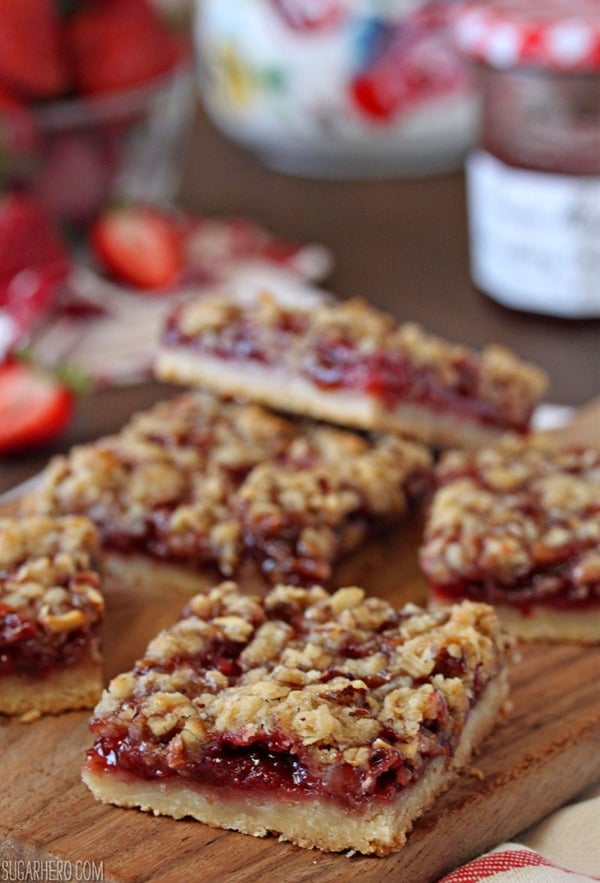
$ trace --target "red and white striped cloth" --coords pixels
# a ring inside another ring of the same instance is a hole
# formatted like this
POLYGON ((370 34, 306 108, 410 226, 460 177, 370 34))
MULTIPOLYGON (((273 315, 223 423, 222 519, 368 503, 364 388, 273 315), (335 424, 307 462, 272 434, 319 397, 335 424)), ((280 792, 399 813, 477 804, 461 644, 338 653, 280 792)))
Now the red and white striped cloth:
POLYGON ((505 843, 442 878, 438 883, 516 883, 589 883, 600 880, 600 783, 591 787, 576 800, 559 809, 519 836, 519 842, 505 843))
POLYGON ((496 848, 493 852, 482 856, 444 877, 439 883, 486 883, 589 883, 600 878, 585 875, 559 867, 542 857, 539 853, 520 844, 508 843, 496 848))

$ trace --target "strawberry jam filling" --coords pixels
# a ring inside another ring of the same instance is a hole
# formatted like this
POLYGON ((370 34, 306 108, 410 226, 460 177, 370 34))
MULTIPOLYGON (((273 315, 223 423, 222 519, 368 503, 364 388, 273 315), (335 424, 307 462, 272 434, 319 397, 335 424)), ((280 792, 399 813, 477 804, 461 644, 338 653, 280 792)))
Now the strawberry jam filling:
MULTIPOLYGON (((479 370, 475 359, 467 353, 456 359, 453 368, 456 376, 452 385, 442 385, 434 366, 424 365, 415 366, 407 356, 397 352, 379 351, 362 353, 352 341, 336 338, 317 341, 307 355, 303 372, 309 380, 324 389, 345 389, 356 390, 380 399, 390 410, 407 401, 440 411, 450 410, 454 413, 475 419, 485 424, 492 424, 505 421, 499 405, 481 398, 479 392, 479 370)), ((525 421, 514 428, 524 430, 527 425, 525 421)))
POLYGON ((35 621, 7 608, 0 604, 0 676, 14 674, 43 678, 55 671, 74 664, 99 648, 100 640, 98 628, 92 625, 65 633, 51 632, 35 621))
MULTIPOLYGON (((85 657, 98 655, 101 639, 97 612, 84 600, 85 596, 81 589, 89 586, 99 589, 100 581, 96 572, 86 571, 74 575, 61 587, 71 595, 73 609, 82 611, 85 615, 83 625, 66 630, 54 629, 39 617, 39 610, 32 606, 16 609, 0 600, 0 675, 16 674, 42 678, 56 670, 76 663, 85 657)), ((0 574, 0 584, 9 582, 15 570, 2 570, 0 574)))
POLYGON ((582 586, 573 582, 570 576, 573 566, 570 562, 541 570, 532 572, 509 585, 496 582, 489 578, 462 580, 441 584, 431 583, 432 594, 447 603, 457 603, 464 599, 492 604, 506 604, 519 609, 524 613, 535 609, 546 608, 584 611, 600 607, 600 582, 582 586))
MULTIPOLYGON (((308 554, 302 550, 301 534, 304 524, 300 518, 290 519, 283 530, 277 534, 247 525, 243 532, 243 550, 239 564, 252 562, 270 585, 283 581, 293 585, 329 584, 334 567, 340 558, 352 551, 370 528, 365 520, 357 516, 349 520, 345 530, 334 531, 338 539, 334 559, 308 554), (346 546, 341 537, 349 534, 352 523, 353 542, 346 546)), ((148 520, 144 532, 133 534, 109 524, 98 525, 102 542, 105 548, 120 554, 149 556, 159 561, 219 573, 219 561, 206 536, 189 533, 178 535, 169 530, 168 525, 160 512, 156 512, 148 520)))
MULTIPOLYGON (((191 785, 196 780, 204 788, 213 788, 219 797, 275 794, 297 800, 321 797, 337 804, 346 810, 359 810, 372 801, 392 801, 399 792, 418 781, 432 759, 451 755, 456 741, 455 725, 444 696, 439 690, 433 690, 418 735, 419 750, 415 759, 405 755, 395 733, 382 722, 376 737, 366 746, 368 762, 355 765, 347 763, 341 757, 334 763, 322 763, 310 746, 276 728, 245 735, 244 729, 210 735, 197 746, 188 747, 178 738, 180 723, 158 737, 147 726, 141 706, 142 700, 134 695, 125 700, 129 724, 113 715, 92 718, 90 728, 97 738, 87 754, 86 768, 96 774, 109 773, 144 780, 181 778, 191 785)), ((227 675, 229 687, 237 684, 244 670, 242 652, 245 645, 231 641, 208 642, 200 655, 171 659, 167 665, 141 661, 136 666, 137 675, 151 670, 165 674, 185 664, 190 696, 200 694, 207 689, 206 672, 213 668, 227 675)), ((364 642, 348 643, 343 652, 351 660, 371 656, 375 646, 391 660, 397 646, 393 620, 383 624, 379 633, 364 642)), ((465 655, 451 656, 443 646, 439 651, 432 674, 460 678, 468 670, 465 655)), ((357 693, 350 680, 344 698, 357 717, 367 713, 365 693, 357 693)), ((270 612, 269 618, 285 618, 298 635, 304 630, 292 608, 280 607, 270 612)), ((477 671, 474 676, 472 699, 473 705, 487 685, 477 671)), ((333 669, 321 673, 321 680, 327 683, 340 675, 333 669)), ((382 683, 376 675, 369 687, 375 689, 382 683)))
MULTIPOLYGON (((86 765, 92 772, 117 771, 122 775, 145 779, 168 779, 177 775, 182 779, 201 782, 203 787, 215 788, 221 798, 242 793, 258 795, 274 794, 295 799, 314 799, 318 796, 334 801, 347 809, 358 809, 373 800, 392 800, 400 790, 414 784, 420 777, 426 764, 425 755, 417 768, 394 750, 372 749, 368 768, 355 767, 343 762, 323 768, 318 766, 294 747, 282 750, 275 735, 269 734, 264 743, 256 742, 250 745, 238 745, 223 738, 206 745, 201 756, 194 758, 175 758, 150 741, 116 733, 111 737, 102 734, 88 752, 86 765)), ((450 742, 439 739, 433 728, 422 728, 423 743, 427 745, 427 757, 446 756, 451 752, 450 742)))

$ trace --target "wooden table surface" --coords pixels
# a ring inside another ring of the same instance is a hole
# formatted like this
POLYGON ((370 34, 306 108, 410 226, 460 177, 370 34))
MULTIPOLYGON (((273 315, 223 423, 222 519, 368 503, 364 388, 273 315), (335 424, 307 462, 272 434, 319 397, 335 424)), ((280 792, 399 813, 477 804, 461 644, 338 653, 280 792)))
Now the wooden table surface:
MULTIPOLYGON (((600 321, 568 321, 521 314, 499 307, 475 289, 469 279, 467 229, 463 178, 461 173, 409 180, 350 182, 316 181, 282 175, 262 167, 256 159, 224 139, 200 113, 182 161, 184 168, 181 202, 187 207, 210 215, 244 214, 255 218, 280 235, 302 241, 319 241, 330 247, 335 259, 335 270, 326 285, 341 296, 363 296, 402 319, 411 319, 444 336, 477 347, 493 341, 504 343, 547 370, 551 381, 548 400, 577 406, 600 394, 600 321)), ((119 428, 132 412, 165 395, 165 387, 148 385, 134 388, 102 391, 81 401, 71 430, 54 451, 119 428)), ((40 470, 51 452, 47 450, 0 461, 0 493, 40 470)))

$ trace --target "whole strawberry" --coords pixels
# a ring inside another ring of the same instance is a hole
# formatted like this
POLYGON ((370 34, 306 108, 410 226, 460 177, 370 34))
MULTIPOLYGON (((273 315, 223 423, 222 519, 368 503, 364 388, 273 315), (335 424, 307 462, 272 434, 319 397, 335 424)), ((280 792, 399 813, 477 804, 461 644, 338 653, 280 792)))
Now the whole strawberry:
POLYGON ((98 0, 80 6, 66 22, 66 43, 72 60, 75 89, 81 94, 88 95, 104 94, 143 84, 174 67, 181 46, 169 32, 154 7, 146 0, 98 0))
POLYGON ((65 92, 70 87, 70 78, 58 11, 53 0, 3 0, 0 4, 0 84, 23 98, 52 98, 65 92))

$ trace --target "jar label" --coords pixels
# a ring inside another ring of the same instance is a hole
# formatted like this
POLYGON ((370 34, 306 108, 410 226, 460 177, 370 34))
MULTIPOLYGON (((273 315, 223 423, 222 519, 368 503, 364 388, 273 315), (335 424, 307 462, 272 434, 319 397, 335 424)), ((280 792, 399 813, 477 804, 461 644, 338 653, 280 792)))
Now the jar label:
POLYGON ((476 151, 467 160, 467 188, 471 242, 471 266, 474 283, 497 301, 514 308, 568 317, 588 317, 600 315, 600 178, 557 174, 524 170, 509 166, 484 151, 476 151))

